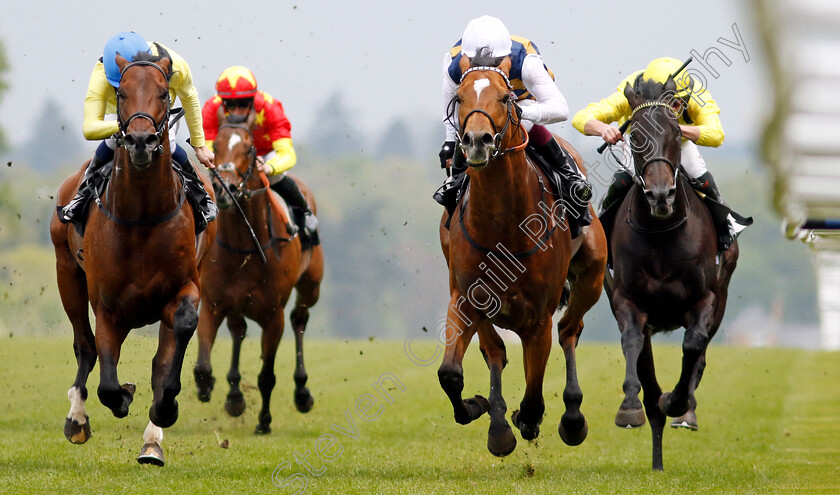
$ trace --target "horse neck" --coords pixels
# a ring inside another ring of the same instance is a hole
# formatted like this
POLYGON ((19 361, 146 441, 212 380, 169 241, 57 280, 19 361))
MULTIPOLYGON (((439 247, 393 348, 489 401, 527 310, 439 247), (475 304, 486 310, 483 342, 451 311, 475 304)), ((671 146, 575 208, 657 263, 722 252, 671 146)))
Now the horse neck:
POLYGON ((503 155, 492 160, 483 171, 470 173, 469 212, 465 222, 480 231, 484 225, 488 232, 499 233, 510 232, 516 239, 521 232, 520 224, 531 215, 540 212, 539 203, 541 197, 534 173, 530 172, 524 151, 503 155))
MULTIPOLYGON (((271 190, 265 190, 245 200, 237 199, 243 211, 245 218, 260 241, 265 243, 270 236, 269 229, 269 214, 270 204, 267 196, 271 190)), ((221 211, 222 220, 219 224, 219 228, 217 236, 225 242, 238 246, 237 241, 251 243, 250 233, 242 225, 244 219, 234 205, 221 211)), ((257 184, 252 177, 247 186, 251 191, 261 189, 261 184, 257 184)))
POLYGON ((181 188, 181 183, 174 173, 168 139, 164 139, 162 152, 153 154, 151 165, 145 170, 138 170, 131 165, 128 152, 122 147, 117 149, 106 199, 115 215, 127 219, 136 219, 159 216, 170 212, 178 205, 181 188))

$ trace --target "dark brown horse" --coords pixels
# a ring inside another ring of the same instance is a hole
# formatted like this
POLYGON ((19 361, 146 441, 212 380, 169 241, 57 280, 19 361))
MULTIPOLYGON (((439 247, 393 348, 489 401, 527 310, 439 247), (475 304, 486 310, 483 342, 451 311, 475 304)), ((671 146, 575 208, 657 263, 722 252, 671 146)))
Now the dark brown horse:
MULTIPOLYGON (((258 378, 258 386, 263 400, 255 433, 271 432, 270 396, 276 382, 274 368, 276 352, 284 330, 285 308, 293 288, 297 288, 297 297, 290 318, 296 341, 296 358, 294 402, 300 412, 306 413, 313 407, 313 398, 305 385, 308 378, 303 359, 303 336, 309 316, 309 309, 318 301, 324 265, 323 249, 320 245, 301 251, 300 237, 293 234, 288 211, 277 195, 260 178, 252 135, 247 124, 222 124, 214 143, 217 167, 222 178, 236 197, 266 256, 266 263, 261 260, 243 217, 233 205, 228 193, 217 190, 218 204, 220 211, 218 236, 201 273, 203 291, 198 330, 199 342, 199 356, 194 370, 200 401, 209 401, 215 380, 212 374, 210 354, 219 327, 225 317, 233 339, 232 359, 227 378, 230 388, 225 405, 226 411, 232 416, 239 416, 245 411, 245 401, 239 386, 241 377, 239 367, 241 345, 246 333, 246 318, 253 320, 262 328, 262 368, 258 378)), ((300 179, 293 177, 315 212, 316 206, 313 194, 300 179)))
MULTIPOLYGON (((548 189, 546 176, 526 156, 527 135, 519 120, 510 93, 508 57, 495 67, 497 60, 463 57, 461 69, 464 75, 457 94, 461 144, 469 167, 469 184, 451 219, 444 213, 440 229, 442 248, 449 267, 451 296, 445 332, 446 351, 438 373, 441 385, 451 401, 457 423, 467 424, 489 411, 490 421, 487 449, 496 456, 506 456, 514 450, 517 441, 505 417, 507 408, 501 390, 501 372, 507 362, 505 346, 493 326, 511 329, 519 336, 523 344, 526 390, 519 409, 511 418, 525 440, 536 439, 545 409, 542 386, 552 341, 552 316, 559 307, 567 275, 572 283, 569 306, 558 325, 559 340, 565 354, 567 370, 564 400, 566 407, 558 428, 562 440, 569 445, 578 445, 586 438, 588 427, 580 408, 582 396, 576 373, 575 349, 583 327, 582 317, 599 299, 606 262, 606 240, 597 220, 573 243, 563 215, 563 203, 548 189), (490 397, 461 398, 464 386, 462 360, 474 333, 478 332, 481 350, 490 371, 490 397)), ((577 163, 582 163, 580 156, 574 153, 577 163)))
MULTIPOLYGON (((63 430, 72 443, 85 443, 92 433, 85 407, 87 396, 86 381, 98 358, 100 362, 99 400, 118 417, 126 417, 135 389, 133 383, 119 384, 117 372, 121 346, 131 329, 160 321, 158 350, 152 361, 152 387, 154 395, 139 462, 163 465, 162 429, 174 424, 178 416, 177 395, 181 389, 180 374, 187 345, 198 323, 199 269, 215 235, 215 222, 196 238, 192 207, 184 201, 184 187, 173 169, 168 135, 170 58, 165 54, 131 63, 118 55, 117 62, 122 74, 118 94, 117 111, 121 137, 109 183, 96 208, 90 208, 84 237, 80 237, 71 225, 61 223, 55 214, 50 223, 51 238, 55 247, 58 285, 62 303, 74 329, 74 349, 78 364, 76 379, 68 394, 72 405, 63 430), (95 316, 95 337, 88 318, 88 302, 95 316)), ((82 178, 84 168, 63 182, 58 193, 58 205, 66 204, 74 195, 82 178)))
POLYGON ((633 128, 630 135, 636 183, 621 203, 609 237, 614 265, 613 277, 607 276, 605 287, 621 333, 622 348, 626 359, 626 376, 623 385, 625 397, 614 420, 619 427, 630 428, 643 426, 646 414, 651 426, 653 443, 653 469, 662 470, 662 437, 666 416, 681 417, 675 424, 696 424, 694 392, 703 374, 707 344, 716 332, 724 315, 729 281, 737 263, 738 249, 737 241, 716 261, 717 243, 716 232, 708 209, 680 172, 681 132, 669 97, 676 88, 672 78, 665 84, 643 82, 637 90, 626 85, 624 92, 633 111, 633 128), (685 328, 681 374, 673 390, 663 394, 655 376, 651 339, 652 334, 671 331, 680 327, 685 328), (644 388, 644 412, 638 396, 640 388, 644 388))

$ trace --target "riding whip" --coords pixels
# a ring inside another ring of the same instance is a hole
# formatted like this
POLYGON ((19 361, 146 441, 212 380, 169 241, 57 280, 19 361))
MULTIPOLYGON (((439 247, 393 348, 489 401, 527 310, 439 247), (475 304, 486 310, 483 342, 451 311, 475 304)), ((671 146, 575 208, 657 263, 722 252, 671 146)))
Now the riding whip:
POLYGON ((243 210, 226 184, 222 179, 219 173, 214 169, 209 169, 213 176, 229 196, 242 216, 246 226, 252 239, 263 262, 266 263, 267 259, 263 250, 243 210))

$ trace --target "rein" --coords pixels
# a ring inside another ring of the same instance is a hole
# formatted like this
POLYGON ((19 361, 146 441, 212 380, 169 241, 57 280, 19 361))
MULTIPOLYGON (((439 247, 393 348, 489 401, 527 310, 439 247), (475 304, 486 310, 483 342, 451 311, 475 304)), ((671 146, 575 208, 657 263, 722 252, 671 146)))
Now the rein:
MULTIPOLYGON (((246 153, 250 156, 249 167, 244 175, 239 173, 232 162, 218 165, 219 170, 226 171, 234 170, 241 180, 236 186, 237 191, 243 191, 242 195, 248 198, 254 194, 266 191, 266 187, 250 190, 244 187, 253 175, 256 168, 257 158, 256 147, 252 144, 246 153)), ((242 124, 232 124, 226 123, 219 126, 219 129, 228 128, 240 129, 248 132, 252 143, 254 142, 253 135, 248 127, 242 124)))

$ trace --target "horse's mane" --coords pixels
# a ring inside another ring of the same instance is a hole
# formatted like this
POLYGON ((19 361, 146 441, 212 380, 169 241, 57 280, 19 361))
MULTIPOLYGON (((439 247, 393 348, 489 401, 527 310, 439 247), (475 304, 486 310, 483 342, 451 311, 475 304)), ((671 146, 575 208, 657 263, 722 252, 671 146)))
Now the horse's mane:
POLYGON ((639 94, 649 101, 654 101, 660 99, 666 92, 664 84, 651 80, 644 80, 640 78, 637 80, 634 88, 635 92, 639 94))
POLYGON ((486 46, 484 46, 477 49, 476 54, 471 60, 471 67, 498 67, 507 56, 494 57, 490 48, 486 46))

